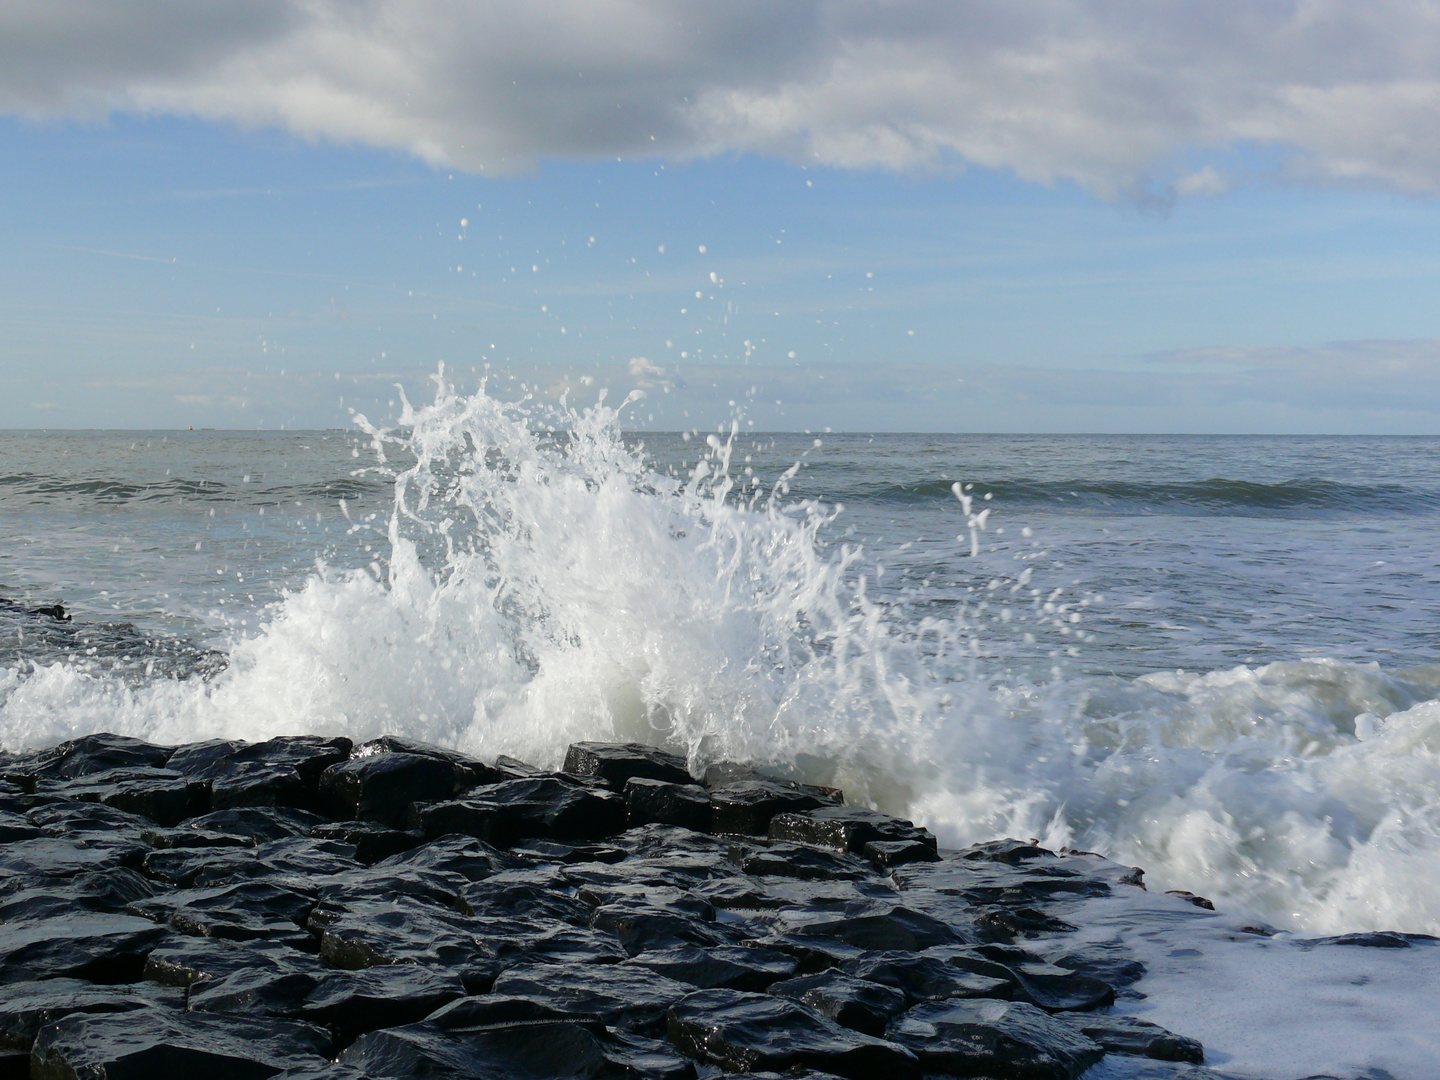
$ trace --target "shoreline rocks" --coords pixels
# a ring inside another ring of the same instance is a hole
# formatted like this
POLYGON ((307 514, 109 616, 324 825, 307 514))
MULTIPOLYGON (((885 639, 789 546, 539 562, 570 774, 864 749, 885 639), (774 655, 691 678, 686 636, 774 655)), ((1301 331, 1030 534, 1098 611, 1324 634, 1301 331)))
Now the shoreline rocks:
POLYGON ((1107 1010, 1144 971, 1134 959, 1067 944, 1069 904, 1140 884, 1139 872, 1092 857, 1009 840, 944 852, 924 828, 846 803, 839 791, 782 780, 740 763, 720 763, 696 780, 680 758, 640 744, 576 743, 556 774, 508 758, 489 763, 392 735, 355 747, 347 740, 300 737, 162 747, 103 733, 0 761, 0 1078, 206 1074, 209 1080, 256 1077, 695 1078, 725 1074, 902 1078, 941 1075, 1074 1080, 1097 1062, 1134 1062, 1144 1077, 1214 1078, 1195 1040, 1107 1010))

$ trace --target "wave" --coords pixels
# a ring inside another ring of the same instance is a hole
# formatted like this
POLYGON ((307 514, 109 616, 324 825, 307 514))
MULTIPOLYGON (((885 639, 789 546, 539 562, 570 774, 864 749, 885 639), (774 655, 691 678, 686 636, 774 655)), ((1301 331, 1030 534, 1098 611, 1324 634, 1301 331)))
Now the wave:
POLYGON ((387 558, 357 572, 320 568, 231 647, 224 671, 139 681, 69 660, 0 667, 0 750, 47 745, 85 731, 111 730, 164 742, 315 732, 364 739, 393 731, 487 757, 507 753, 553 768, 576 739, 637 739, 684 753, 695 768, 725 758, 763 762, 928 826, 949 846, 1008 835, 1094 850, 1145 867, 1153 884, 1192 891, 1280 926, 1326 935, 1373 928, 1440 933, 1440 672, 1311 661, 1127 679, 1065 676, 1030 683, 984 666, 982 637, 1025 632, 1068 642, 1084 611, 1051 582, 1025 580, 1007 620, 968 604, 938 615, 870 598, 872 566, 859 546, 821 542, 834 513, 817 503, 783 501, 730 465, 733 440, 711 435, 704 458, 684 477, 662 476, 620 436, 620 410, 602 404, 564 417, 570 433, 557 438, 523 408, 486 395, 461 396, 441 380, 432 405, 403 407, 400 430, 382 431, 365 424, 393 477, 387 558))
MULTIPOLYGON (((1402 514, 1426 514, 1440 511, 1440 491, 1395 484, 1358 484, 1319 479, 1295 479, 1274 483, 1212 478, 1198 481, 1158 482, 1071 480, 1006 480, 993 483, 975 482, 973 492, 989 495, 1007 506, 1079 507, 1120 514, 1245 514, 1339 512, 1402 514)), ((911 484, 892 484, 858 488, 853 498, 898 503, 953 498, 951 480, 935 480, 911 484)))
POLYGON ((12 494, 27 496, 38 502, 87 500, 103 503, 127 503, 181 499, 221 503, 250 502, 259 505, 272 505, 293 499, 332 501, 341 499, 354 500, 387 495, 389 483, 365 477, 337 477, 318 482, 300 484, 228 483, 216 480, 192 480, 169 477, 142 484, 109 479, 82 479, 23 473, 0 476, 0 491, 9 490, 12 494))

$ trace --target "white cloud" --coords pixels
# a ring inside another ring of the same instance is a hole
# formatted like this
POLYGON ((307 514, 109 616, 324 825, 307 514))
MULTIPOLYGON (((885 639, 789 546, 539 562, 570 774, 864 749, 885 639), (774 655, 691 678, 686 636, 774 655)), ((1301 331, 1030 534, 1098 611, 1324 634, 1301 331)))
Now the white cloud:
POLYGON ((1194 156, 1258 145, 1282 156, 1288 175, 1309 180, 1370 183, 1418 193, 1440 193, 1440 5, 1432 0, 1014 0, 1003 3, 919 0, 740 0, 702 5, 683 0, 149 0, 10 0, 0 10, 0 111, 38 117, 126 112, 178 114, 283 129, 306 137, 400 149, 432 162, 491 174, 524 170, 540 158, 660 154, 676 158, 751 151, 833 166, 923 170, 978 163, 1044 182, 1072 180, 1105 197, 1219 193, 1230 181, 1194 156))

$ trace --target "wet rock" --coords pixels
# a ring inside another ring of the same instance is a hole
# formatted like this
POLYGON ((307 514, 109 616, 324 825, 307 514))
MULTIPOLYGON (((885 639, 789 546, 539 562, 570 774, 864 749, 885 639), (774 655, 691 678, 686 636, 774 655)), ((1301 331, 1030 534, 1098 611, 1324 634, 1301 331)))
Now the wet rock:
POLYGON ((612 864, 624 861, 630 855, 626 850, 607 843, 562 843, 555 841, 532 839, 512 845, 508 850, 510 855, 533 864, 557 864, 566 865, 593 862, 612 864))
POLYGON ((805 880, 857 880, 873 876, 873 869, 864 861, 854 857, 790 843, 773 842, 763 847, 736 846, 731 849, 731 858, 745 873, 753 875, 787 877, 805 880))
POLYGON ((455 974, 409 965, 399 965, 352 972, 332 972, 319 979, 300 1007, 299 1018, 322 1025, 333 1032, 338 1043, 347 1044, 363 1033, 383 1027, 417 1022, 449 1003, 466 997, 465 986, 455 974))
MULTIPOLYGON (((550 1016, 570 1019, 599 1021, 610 1027, 655 1034, 663 1032, 666 1008, 691 991, 690 987, 645 969, 621 965, 587 965, 576 967, 546 964, 513 968, 499 975, 483 1003, 514 997, 542 1003, 550 1016)), ((433 1018, 441 1026, 472 1026, 460 1020, 472 1002, 453 1005, 448 1012, 433 1018)))
POLYGON ((915 827, 912 822, 895 818, 863 807, 845 806, 828 806, 801 812, 781 812, 769 821, 768 834, 771 839, 816 845, 842 852, 860 852, 870 842, 916 842, 936 850, 936 840, 927 830, 915 827))
POLYGON ((937 851, 932 845, 921 840, 880 840, 867 842, 863 847, 862 852, 877 868, 883 871, 909 863, 938 861, 939 857, 937 851))
POLYGON ((326 902, 318 904, 308 920, 308 927, 320 936, 320 957, 333 967, 350 971, 383 965, 408 963, 447 969, 460 977, 467 987, 487 988, 504 965, 495 963, 495 949, 477 939, 476 921, 421 898, 402 894, 383 901, 347 901, 342 907, 326 902))
POLYGON ((215 808, 246 806, 290 806, 314 808, 320 776, 326 768, 344 761, 351 755, 352 742, 344 737, 329 738, 318 736, 282 736, 262 742, 248 744, 236 741, 214 741, 178 747, 168 762, 168 768, 215 781, 215 808))
POLYGON ((917 955, 907 952, 888 951, 867 955, 840 965, 846 973, 870 983, 878 983, 901 990, 910 1003, 953 998, 1006 998, 1011 997, 1017 981, 1006 969, 997 964, 993 972, 967 971, 950 965, 938 957, 917 955))
POLYGON ((800 1002, 827 1018, 853 1030, 877 1037, 881 1036, 892 1019, 906 1010, 908 1002, 906 994, 894 986, 863 980, 837 970, 781 981, 768 988, 771 994, 800 1002))
POLYGON ((626 962, 628 966, 642 967, 668 979, 699 989, 722 988, 758 992, 781 980, 789 979, 796 973, 797 963, 794 957, 780 951, 751 946, 723 946, 711 947, 682 946, 642 952, 626 962))
POLYGON ((667 1032, 672 1043, 688 1056, 713 1063, 728 1071, 781 1070, 807 1067, 861 1080, 882 1076, 899 1080, 920 1076, 914 1054, 892 1043, 853 1032, 800 1003, 780 998, 728 990, 710 990, 693 993, 676 1002, 667 1013, 667 1032))
POLYGON ((126 915, 80 913, 69 915, 0 925, 0 985, 43 978, 68 977, 99 983, 135 982, 141 978, 147 955, 167 938, 170 932, 146 920, 126 915))
POLYGON ((912 1049, 926 1070, 964 1076, 1003 1076, 1023 1080, 1073 1080, 1104 1056, 1104 1048, 1069 1025, 1028 1004, 990 999, 970 1000, 953 999, 922 1004, 890 1025, 887 1037, 912 1049))
POLYGON ((55 747, 12 761, 5 771, 6 778, 17 781, 25 790, 34 791, 34 786, 26 787, 24 783, 38 778, 51 779, 66 779, 118 769, 164 767, 171 753, 171 748, 157 746, 137 739, 106 733, 98 733, 60 743, 55 747))
MULTIPOLYGON (((607 1040, 600 1025, 544 1020, 479 1027, 459 1033, 445 1032, 428 1023, 386 1029, 364 1035, 340 1055, 341 1063, 356 1067, 367 1076, 377 1078, 431 1076, 470 1080, 554 1080, 577 1078, 589 1080, 629 1080, 639 1075, 629 1063, 631 1045, 607 1040)), ((674 1080, 693 1075, 693 1070, 654 1073, 674 1080)))
POLYGON ((160 1007, 181 1008, 184 996, 176 991, 144 986, 100 986, 67 977, 7 985, 0 999, 0 1053, 22 1051, 27 1055, 24 1075, 29 1076, 28 1053, 40 1029, 73 1013, 117 1013, 160 1007))
POLYGON ((147 957, 144 968, 144 979, 162 986, 185 988, 203 983, 214 984, 238 972, 249 970, 286 973, 317 968, 314 959, 282 944, 260 940, 241 943, 203 937, 175 937, 156 948, 147 957))
POLYGON ((681 785, 693 784, 685 758, 642 744, 636 743, 614 744, 594 742, 581 742, 570 745, 567 752, 562 771, 578 776, 599 779, 616 791, 622 791, 633 777, 681 785))
POLYGON ((1133 957, 1125 947, 1118 943, 1088 943, 1082 951, 1068 951, 1052 958, 1051 962, 1060 967, 1093 977, 1117 989, 1128 986, 1136 982, 1146 974, 1146 966, 1133 957))
POLYGON ((39 827, 49 836, 70 839, 78 835, 89 841, 110 837, 122 839, 126 841, 138 840, 146 830, 153 828, 153 821, 129 811, 94 802, 81 802, 65 798, 54 800, 30 810, 27 817, 30 822, 39 827))
POLYGON ((380 752, 330 766, 320 776, 318 798, 322 812, 336 818, 374 821, 395 828, 404 827, 411 803, 450 799, 463 783, 453 762, 427 755, 380 752))
POLYGON ((1018 938, 1033 938, 1041 935, 1074 931, 1076 927, 1035 908, 991 906, 980 911, 975 915, 975 925, 983 937, 998 943, 1012 943, 1018 938))
POLYGON ((612 935, 630 956, 634 956, 644 952, 687 945, 715 946, 733 941, 730 934, 714 922, 714 909, 696 897, 690 902, 670 900, 667 904, 661 895, 654 902, 632 898, 604 905, 596 909, 591 921, 592 928, 612 935))
POLYGON ((126 910, 132 915, 168 925, 182 934, 234 941, 262 939, 304 946, 310 945, 310 936, 303 928, 315 903, 314 898, 266 881, 249 881, 218 888, 175 891, 129 905, 126 910))
POLYGON ((1160 1026, 1133 1017, 1103 1014, 1091 1014, 1072 1018, 1072 1024, 1086 1036, 1096 1042, 1108 1052, 1141 1056, 1159 1060, 1197 1064, 1204 1061, 1203 1047, 1198 1041, 1177 1035, 1160 1026))
POLYGON ((95 802, 140 816, 163 826, 173 826, 188 817, 208 812, 211 784, 167 769, 130 767, 85 774, 77 779, 61 782, 46 788, 66 797, 86 802, 95 802))
POLYGON ((1167 890, 1166 895, 1176 896, 1197 907, 1211 911, 1216 910, 1213 902, 1206 898, 1183 890, 1167 890))
POLYGON ((116 1014, 73 1014, 41 1030, 32 1049, 32 1076, 41 1080, 81 1077, 204 1077, 208 1080, 264 1080, 289 1067, 316 1063, 329 1052, 330 1036, 322 1029, 306 1024, 276 1020, 150 1010, 116 1014))
POLYGON ((374 874, 383 875, 399 869, 426 870, 453 873, 471 882, 481 881, 494 875, 517 868, 518 862, 500 850, 472 837, 457 834, 447 836, 391 856, 376 865, 374 874))
POLYGON ((129 868, 118 867, 106 871, 78 874, 70 878, 26 879, 10 879, 18 886, 0 901, 0 922, 15 922, 45 918, 82 911, 120 914, 128 904, 151 897, 158 891, 157 886, 129 868))
POLYGON ((795 928, 791 935, 802 938, 831 938, 861 949, 917 951, 938 946, 964 944, 966 939, 951 926, 931 916, 900 905, 882 905, 847 916, 820 919, 795 928))
POLYGON ((221 833, 248 838, 257 844, 307 835, 315 828, 327 822, 324 818, 297 808, 273 808, 252 807, 222 810, 188 820, 181 828, 221 833))
POLYGON ((689 783, 675 783, 635 776, 626 782, 624 789, 628 825, 632 827, 653 823, 676 826, 699 831, 709 830, 711 818, 710 797, 705 788, 689 783))
POLYGON ((316 839, 337 841, 353 847, 356 860, 363 864, 369 865, 415 848, 424 842, 424 835, 415 831, 401 830, 370 822, 337 822, 318 825, 310 830, 310 836, 316 839))
POLYGON ((457 779, 457 792, 477 785, 497 783, 513 777, 506 771, 454 750, 395 735, 386 735, 366 743, 354 751, 355 757, 364 757, 379 753, 402 753, 430 757, 449 762, 455 770, 457 779))
POLYGON ((215 810, 258 806, 302 806, 314 801, 296 769, 284 766, 273 766, 256 763, 241 763, 225 774, 213 780, 211 790, 211 805, 215 810))
POLYGON ((163 850, 182 848, 252 848, 256 845, 253 837, 196 828, 174 828, 170 829, 148 829, 141 832, 141 840, 153 848, 163 850))
POLYGON ((814 810, 838 801, 826 798, 813 789, 771 781, 747 780, 711 788, 712 826, 714 832, 766 836, 771 819, 781 813, 814 810))
POLYGON ((507 755, 498 755, 493 766, 503 775, 503 779, 518 779, 535 776, 545 775, 544 770, 515 758, 507 755))
POLYGON ((1025 842, 1013 839, 1003 839, 974 845, 957 852, 958 857, 966 860, 1000 862, 1010 865, 1018 865, 1030 859, 1054 857, 1054 852, 1039 846, 1036 842, 1025 842))
POLYGON ((143 873, 156 880, 183 887, 210 887, 252 878, 299 877, 312 879, 340 873, 358 866, 353 847, 339 842, 305 837, 288 837, 260 844, 257 848, 190 848, 156 851, 144 856, 143 873))
MULTIPOLYGON (((1111 1005, 1115 999, 1114 988, 1101 980, 1048 963, 1020 948, 995 944, 982 944, 973 953, 1005 965, 1014 974, 1019 988, 1017 996, 1048 1011, 1083 1011, 1111 1005)), ((949 963, 956 964, 961 959, 952 955, 949 963)))
POLYGON ((0 844, 8 844, 16 841, 40 838, 46 834, 39 827, 34 825, 24 818, 17 814, 6 812, 0 812, 0 844))
POLYGON ((409 824, 431 838, 451 833, 463 833, 502 847, 524 838, 541 838, 564 841, 602 839, 624 830, 625 806, 620 796, 552 776, 538 776, 475 788, 462 800, 414 806, 409 824))

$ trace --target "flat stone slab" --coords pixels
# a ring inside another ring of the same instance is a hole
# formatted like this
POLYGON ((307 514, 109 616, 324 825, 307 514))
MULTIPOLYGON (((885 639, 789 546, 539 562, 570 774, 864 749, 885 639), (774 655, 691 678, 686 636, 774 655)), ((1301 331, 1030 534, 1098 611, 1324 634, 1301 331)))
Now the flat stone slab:
POLYGON ((568 747, 563 767, 565 773, 598 779, 618 791, 623 790, 630 779, 640 778, 684 785, 694 783, 684 758, 647 745, 636 743, 614 744, 594 742, 580 742, 568 747))
POLYGON ((31 1077, 37 1080, 71 1080, 78 1077, 115 1079, 128 1078, 195 1077, 207 1080, 266 1080, 288 1068, 321 1063, 329 1051, 332 1039, 323 1029, 310 1025, 267 1018, 221 1017, 154 1009, 116 1014, 74 1013, 41 1030, 33 1045, 31 1077))
POLYGON ((961 1000, 952 999, 921 1004, 894 1022, 887 1031, 887 1037, 912 1049, 926 1070, 964 1076, 1011 1076, 1028 1080, 1073 1080, 1105 1055, 1103 1047, 1068 1024, 1027 1003, 991 999, 961 1000))
POLYGON ((915 1055, 895 1043, 855 1033, 793 1000, 729 990, 707 990, 688 995, 674 1004, 666 1015, 669 1040, 686 1055, 710 1062, 728 1071, 763 1070, 782 1071, 806 1066, 857 1080, 879 1077, 896 1080, 918 1079, 920 1072, 915 1055))
POLYGON ((134 982, 140 979, 149 953, 172 935, 170 931, 147 920, 127 915, 87 913, 0 925, 0 985, 48 977, 67 977, 102 983, 134 982))

